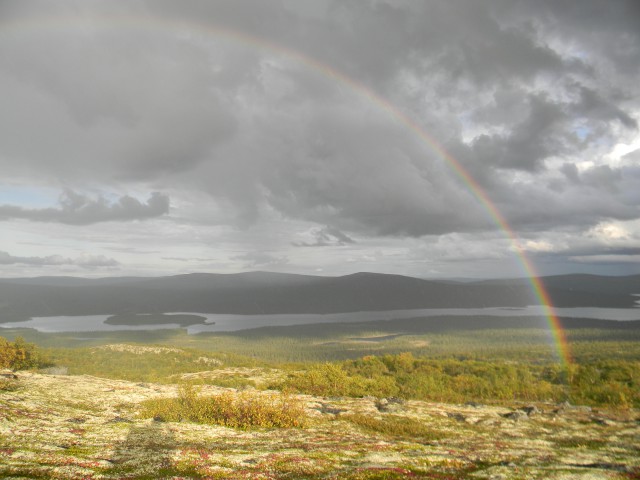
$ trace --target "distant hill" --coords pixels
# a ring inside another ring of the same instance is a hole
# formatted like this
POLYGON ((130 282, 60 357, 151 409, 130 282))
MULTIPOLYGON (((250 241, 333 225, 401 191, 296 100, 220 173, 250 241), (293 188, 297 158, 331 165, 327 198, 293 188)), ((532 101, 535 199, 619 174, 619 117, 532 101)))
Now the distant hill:
MULTIPOLYGON (((128 277, 89 279, 70 277, 41 277, 25 279, 0 279, 0 322, 34 316, 186 312, 244 314, 325 313, 433 308, 517 307, 536 303, 528 279, 493 280, 461 283, 442 280, 435 281, 390 274, 360 273, 337 277, 328 277, 262 272, 248 272, 236 274, 218 274, 198 273, 154 278, 128 277)), ((587 275, 567 275, 542 278, 554 305, 560 307, 634 307, 636 298, 631 294, 640 292, 640 276, 610 277, 587 275)))
MULTIPOLYGON (((587 274, 568 274, 566 275, 547 276, 540 278, 554 305, 560 307, 596 306, 602 307, 621 308, 632 306, 636 300, 640 300, 640 297, 633 297, 633 294, 640 294, 640 275, 622 276, 603 276, 587 274), (620 297, 625 297, 627 302, 632 301, 628 306, 620 297), (591 297, 590 301, 584 298, 591 297)), ((528 279, 521 278, 517 279, 502 279, 474 282, 475 285, 481 285, 502 287, 530 284, 528 279)))

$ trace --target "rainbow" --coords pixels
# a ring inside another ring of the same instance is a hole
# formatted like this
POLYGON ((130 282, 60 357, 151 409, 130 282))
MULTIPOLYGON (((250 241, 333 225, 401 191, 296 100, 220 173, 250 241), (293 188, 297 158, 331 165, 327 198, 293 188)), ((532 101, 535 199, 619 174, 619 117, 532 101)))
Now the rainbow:
MULTIPOLYGON (((196 33, 204 36, 228 39, 243 45, 274 52, 309 68, 327 78, 347 87, 355 94, 376 105, 394 119, 416 135, 419 140, 440 157, 486 211, 494 224, 506 234, 518 259, 522 266, 536 300, 542 305, 545 317, 555 346, 557 358, 563 368, 572 363, 570 348, 560 321, 555 312, 550 298, 534 267, 526 255, 517 235, 477 181, 469 173, 458 160, 448 153, 442 145, 399 108, 364 84, 348 76, 335 68, 299 51, 263 38, 223 26, 206 24, 191 20, 187 22, 157 16, 115 15, 103 15, 91 19, 91 26, 103 28, 126 28, 135 30, 146 29, 163 32, 168 31, 191 34, 196 33)), ((0 21, 0 36, 10 33, 20 33, 52 29, 77 28, 86 26, 85 19, 69 16, 53 16, 41 18, 29 18, 20 20, 0 21)))

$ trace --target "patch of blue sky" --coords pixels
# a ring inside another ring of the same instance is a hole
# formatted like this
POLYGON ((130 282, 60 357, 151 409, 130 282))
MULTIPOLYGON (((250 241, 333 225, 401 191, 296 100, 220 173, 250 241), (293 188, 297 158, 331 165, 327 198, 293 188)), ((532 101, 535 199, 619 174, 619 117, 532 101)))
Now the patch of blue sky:
POLYGON ((583 125, 578 127, 574 130, 575 133, 581 141, 585 140, 592 132, 592 128, 583 125))
POLYGON ((27 208, 38 208, 51 207, 58 203, 58 199, 60 194, 59 190, 40 187, 36 187, 17 185, 0 184, 0 205, 9 205, 27 208))

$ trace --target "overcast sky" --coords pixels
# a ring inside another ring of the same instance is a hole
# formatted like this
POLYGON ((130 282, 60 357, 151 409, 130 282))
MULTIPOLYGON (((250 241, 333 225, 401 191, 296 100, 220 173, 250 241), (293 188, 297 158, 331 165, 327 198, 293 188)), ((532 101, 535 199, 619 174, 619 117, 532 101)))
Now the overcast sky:
POLYGON ((0 0, 0 277, 51 275, 110 276, 263 270, 329 275, 371 271, 430 277, 497 277, 525 275, 515 246, 480 199, 484 195, 512 228, 519 246, 541 274, 584 272, 616 275, 640 272, 640 3, 636 0, 427 0, 252 0, 103 0, 0 0), (452 157, 479 188, 472 189, 452 164, 452 157))

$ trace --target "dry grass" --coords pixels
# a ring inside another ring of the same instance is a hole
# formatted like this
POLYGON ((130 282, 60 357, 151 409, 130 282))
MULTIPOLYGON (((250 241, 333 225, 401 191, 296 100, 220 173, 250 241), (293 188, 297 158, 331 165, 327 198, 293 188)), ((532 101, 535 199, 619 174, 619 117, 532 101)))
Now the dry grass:
POLYGON ((366 431, 377 433, 396 438, 409 438, 427 440, 434 440, 442 438, 442 434, 419 421, 415 419, 407 417, 395 415, 386 415, 380 419, 369 415, 355 413, 353 414, 341 416, 340 419, 346 420, 366 431))

